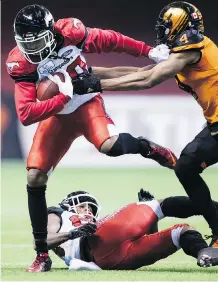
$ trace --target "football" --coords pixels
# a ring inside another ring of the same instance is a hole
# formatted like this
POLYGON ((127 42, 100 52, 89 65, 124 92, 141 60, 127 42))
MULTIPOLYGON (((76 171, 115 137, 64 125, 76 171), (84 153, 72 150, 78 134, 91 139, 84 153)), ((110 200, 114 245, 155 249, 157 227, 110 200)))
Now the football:
MULTIPOLYGON (((44 101, 49 99, 59 94, 59 90, 58 85, 51 80, 47 77, 48 78, 43 79, 40 83, 37 89, 37 99, 40 101, 44 101)), ((65 79, 63 74, 59 72, 54 73, 54 75, 56 75, 64 82, 65 79)))

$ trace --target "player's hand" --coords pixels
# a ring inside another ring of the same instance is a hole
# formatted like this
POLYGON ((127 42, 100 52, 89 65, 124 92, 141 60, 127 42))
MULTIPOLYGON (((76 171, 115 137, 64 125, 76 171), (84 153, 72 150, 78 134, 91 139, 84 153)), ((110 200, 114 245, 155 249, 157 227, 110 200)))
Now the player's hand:
POLYGON ((100 80, 101 79, 94 74, 92 73, 85 73, 81 75, 80 76, 77 80, 73 80, 74 93, 77 94, 81 95, 85 94, 98 92, 102 92, 100 80))
POLYGON ((96 232, 97 228, 97 226, 96 225, 92 223, 88 223, 88 224, 83 225, 74 229, 70 231, 68 235, 71 240, 81 237, 83 237, 90 236, 96 232))
POLYGON ((72 100, 74 90, 71 78, 68 72, 64 70, 58 70, 58 72, 62 73, 64 76, 64 82, 62 82, 60 78, 56 75, 52 76, 51 74, 47 76, 49 77, 48 78, 58 85, 59 89, 60 92, 65 95, 70 97, 72 100))
POLYGON ((148 201, 153 200, 154 198, 154 196, 148 191, 143 190, 145 189, 140 189, 140 191, 138 193, 138 198, 139 202, 148 201))
POLYGON ((168 46, 164 44, 159 44, 161 45, 158 45, 150 50, 148 54, 148 57, 153 60, 157 63, 159 63, 168 59, 170 51, 169 47, 168 46))

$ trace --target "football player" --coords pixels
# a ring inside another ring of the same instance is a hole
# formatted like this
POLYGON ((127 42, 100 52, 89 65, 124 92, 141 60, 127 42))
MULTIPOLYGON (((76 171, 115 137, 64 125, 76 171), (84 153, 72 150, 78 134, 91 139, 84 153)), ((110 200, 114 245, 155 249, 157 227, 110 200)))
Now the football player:
MULTIPOLYGON (((183 90, 191 94, 202 108, 204 116, 207 122, 207 126, 184 148, 175 167, 175 173, 197 210, 202 214, 212 230, 211 242, 211 246, 218 247, 218 217, 215 212, 209 189, 207 185, 200 175, 204 169, 218 162, 218 59, 218 48, 213 41, 204 35, 204 28, 202 16, 198 8, 191 4, 181 1, 177 1, 169 4, 161 11, 155 28, 158 44, 163 43, 168 45, 170 49, 170 54, 167 60, 144 70, 135 68, 134 73, 118 78, 102 79, 101 82, 93 75, 94 79, 90 76, 85 79, 75 82, 82 88, 90 87, 89 88, 118 91, 121 90, 131 90, 148 89, 157 85, 170 78, 175 77, 179 87, 183 90)), ((106 70, 96 69, 96 73, 106 76, 106 70)), ((122 67, 113 69, 113 76, 122 71, 122 67)))
POLYGON ((27 271, 42 271, 49 270, 50 260, 47 253, 47 215, 45 193, 48 177, 76 138, 83 135, 90 142, 101 152, 113 157, 125 154, 140 154, 145 157, 155 160, 164 166, 172 168, 175 164, 176 158, 171 151, 155 144, 144 138, 138 139, 127 133, 118 134, 112 121, 105 111, 104 104, 99 92, 88 94, 84 96, 74 95, 71 79, 79 76, 88 71, 86 61, 82 53, 123 52, 135 56, 147 56, 160 62, 165 56, 167 48, 153 48, 140 41, 135 40, 112 30, 104 30, 96 28, 88 28, 79 20, 75 18, 60 19, 55 23, 52 15, 45 7, 38 5, 29 5, 18 12, 14 22, 14 32, 17 45, 9 54, 6 64, 9 75, 15 80, 15 103, 19 120, 26 126, 40 121, 34 137, 33 143, 27 159, 28 179, 27 189, 29 210, 37 252, 37 258, 41 263, 38 268, 30 267, 27 271), (48 100, 39 102, 36 101, 36 84, 49 75, 59 86, 60 94, 48 100), (51 75, 58 71, 62 72, 65 76, 65 82, 58 81, 56 77, 51 75))
POLYGON ((130 204, 99 220, 99 203, 95 197, 84 191, 77 191, 70 194, 60 203, 58 207, 48 207, 48 247, 54 251, 68 265, 70 270, 97 270, 101 269, 108 270, 133 270, 143 266, 152 264, 159 260, 167 257, 182 248, 185 253, 197 259, 197 264, 202 267, 218 265, 218 249, 208 247, 201 234, 186 224, 178 224, 159 232, 153 232, 151 231, 160 219, 164 218, 172 206, 172 202, 180 208, 187 208, 186 216, 191 216, 196 214, 193 208, 191 212, 191 204, 188 197, 176 197, 164 199, 159 202, 148 192, 141 190, 139 193, 139 202, 130 204), (181 200, 181 198, 186 198, 186 202, 181 200))

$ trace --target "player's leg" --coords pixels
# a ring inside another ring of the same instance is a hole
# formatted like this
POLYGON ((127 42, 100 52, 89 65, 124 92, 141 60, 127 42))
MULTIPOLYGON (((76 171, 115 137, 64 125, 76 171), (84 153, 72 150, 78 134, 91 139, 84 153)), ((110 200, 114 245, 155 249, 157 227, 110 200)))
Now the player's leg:
POLYGON ((48 176, 69 148, 73 140, 73 139, 66 122, 63 117, 52 117, 48 119, 40 122, 34 137, 33 142, 27 161, 28 177, 27 175, 28 183, 27 187, 29 211, 35 244, 35 248, 38 255, 35 262, 27 271, 34 272, 45 271, 50 270, 51 264, 47 255, 48 251, 46 239, 47 239, 47 209, 45 193, 48 176), (45 265, 41 263, 46 262, 45 265))
MULTIPOLYGON (((200 213, 193 204, 189 197, 185 196, 171 196, 157 201, 161 204, 160 205, 165 218, 166 217, 187 218, 193 216, 200 215, 200 213)), ((140 202, 143 201, 150 201, 150 200, 155 197, 148 191, 143 190, 145 189, 141 189, 138 193, 138 198, 140 202)), ((217 214, 218 212, 218 202, 214 201, 213 202, 215 206, 216 210, 217 214)))
POLYGON ((131 242, 127 242, 120 250, 126 254, 125 259, 118 264, 113 267, 113 269, 124 270, 136 269, 146 265, 150 265, 173 254, 181 247, 185 253, 197 259, 200 266, 210 266, 218 264, 218 249, 208 248, 207 244, 200 233, 196 231, 192 228, 186 224, 178 224, 170 228, 154 234, 150 235, 146 235, 136 240, 131 242))
POLYGON ((193 205, 195 210, 202 214, 208 223, 212 231, 213 237, 215 243, 214 246, 218 247, 218 214, 216 213, 216 209, 212 201, 209 189, 207 185, 200 175, 203 169, 209 166, 218 162, 218 143, 212 136, 207 126, 198 134, 192 142, 188 144, 182 152, 180 157, 175 168, 175 172, 179 180, 183 186, 187 193, 193 205))
POLYGON ((123 208, 116 212, 112 215, 108 216, 97 222, 98 230, 92 237, 88 238, 88 243, 91 249, 91 251, 94 257, 94 261, 102 268, 110 268, 112 265, 117 264, 124 259, 125 253, 119 251, 120 246, 124 245, 131 240, 135 240, 139 238, 145 234, 150 234, 150 231, 157 222, 159 218, 160 220, 163 216, 160 206, 157 200, 152 200, 148 202, 134 203, 129 205, 123 208))
MULTIPOLYGON (((166 217, 187 218, 193 216, 202 215, 199 210, 196 209, 189 197, 183 196, 171 196, 173 197, 168 197, 162 200, 159 200, 162 211, 165 217, 166 217)), ((216 209, 216 213, 218 214, 218 202, 214 201, 213 202, 213 203, 216 209)))
POLYGON ((83 118, 83 120, 86 125, 84 128, 84 135, 88 141, 92 143, 100 152, 105 154, 111 157, 115 157, 127 154, 140 154, 146 158, 150 158, 156 161, 161 165, 166 166, 170 168, 174 167, 176 162, 176 158, 173 153, 169 150, 158 145, 152 142, 145 138, 134 138, 131 134, 127 133, 119 133, 117 132, 113 122, 107 114, 105 110, 103 99, 99 96, 96 96, 94 99, 82 107, 80 111, 83 118))
MULTIPOLYGON (((106 154, 110 156, 119 156, 125 154, 135 154, 140 153, 140 142, 138 139, 127 133, 123 133, 119 134, 116 129, 115 125, 111 119, 105 111, 104 102, 101 96, 97 96, 88 103, 82 106, 80 110, 81 116, 84 126, 84 135, 88 141, 92 143, 100 152, 106 154), (119 144, 120 145, 114 145, 119 144)), ((147 149, 149 152, 149 148, 147 145, 147 149)))

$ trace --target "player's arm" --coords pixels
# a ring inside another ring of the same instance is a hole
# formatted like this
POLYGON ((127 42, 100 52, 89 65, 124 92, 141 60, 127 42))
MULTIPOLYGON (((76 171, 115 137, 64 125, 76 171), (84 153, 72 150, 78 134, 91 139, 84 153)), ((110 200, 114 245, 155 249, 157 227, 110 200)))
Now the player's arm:
POLYGON ((148 89, 153 87, 159 84, 168 79, 173 77, 181 71, 187 64, 191 64, 195 62, 199 59, 199 52, 193 52, 188 52, 174 53, 169 56, 168 60, 164 61, 152 68, 152 69, 134 73, 118 78, 109 79, 105 79, 101 80, 101 86, 102 90, 127 91, 135 90, 148 89))
POLYGON ((75 228, 74 229, 69 231, 70 232, 64 232, 58 233, 62 225, 61 218, 57 213, 49 213, 48 218, 48 230, 47 241, 48 247, 49 249, 53 249, 59 246, 63 243, 69 240, 73 240, 80 237, 85 236, 90 236, 95 232, 97 228, 95 224, 91 223, 86 224, 75 228))
POLYGON ((89 53, 113 52, 117 52, 120 53, 124 52, 131 55, 138 57, 139 56, 144 56, 148 57, 149 51, 153 48, 144 42, 135 40, 136 39, 131 38, 120 33, 112 30, 104 30, 97 28, 87 28, 88 35, 85 41, 84 48, 83 47, 84 52, 89 53))
POLYGON ((72 44, 76 46, 84 52, 88 53, 116 52, 121 53, 123 52, 137 57, 142 56, 148 57, 156 62, 159 62, 167 58, 169 54, 169 50, 167 46, 162 46, 160 45, 154 48, 141 41, 138 41, 134 39, 112 30, 105 30, 97 28, 89 28, 84 25, 79 19, 73 18, 69 18, 65 19, 61 19, 55 23, 55 30, 65 35, 70 40, 72 44))
POLYGON ((61 227, 61 221, 60 217, 56 214, 54 213, 52 213, 48 215, 48 232, 47 239, 48 249, 53 249, 59 246, 63 243, 69 240, 69 232, 58 233, 61 227))
POLYGON ((27 126, 31 124, 35 123, 48 118, 56 114, 62 110, 64 106, 71 98, 61 93, 48 100, 39 102, 36 101, 36 85, 34 82, 26 81, 22 81, 20 82, 15 82, 15 102, 17 114, 19 119, 23 125, 27 126))
POLYGON ((113 67, 109 68, 105 67, 92 67, 92 72, 100 78, 102 79, 106 79, 115 78, 127 75, 134 72, 138 72, 148 70, 154 67, 155 65, 155 64, 153 65, 149 65, 145 67, 141 68, 137 67, 125 66, 113 67))

